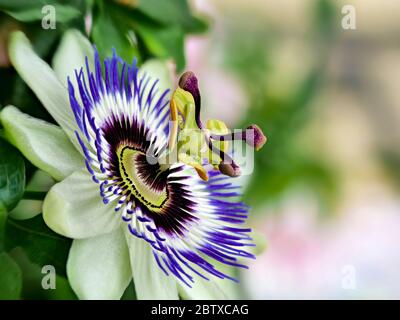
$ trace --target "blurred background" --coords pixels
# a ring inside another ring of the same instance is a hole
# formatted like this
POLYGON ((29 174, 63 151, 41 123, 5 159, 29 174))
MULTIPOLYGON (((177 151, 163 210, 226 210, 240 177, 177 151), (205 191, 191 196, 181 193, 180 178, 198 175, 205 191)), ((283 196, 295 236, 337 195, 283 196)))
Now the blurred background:
POLYGON ((268 137, 267 145, 255 156, 256 162, 255 171, 246 188, 246 199, 253 208, 251 222, 254 229, 266 238, 266 249, 242 276, 244 294, 253 299, 300 298, 400 298, 400 253, 398 249, 400 221, 399 172, 400 166, 400 95, 399 90, 400 58, 399 23, 400 3, 394 0, 332 1, 292 0, 213 1, 197 1, 198 8, 213 18, 212 28, 205 36, 189 38, 187 43, 188 67, 199 73, 209 115, 230 120, 233 127, 258 122, 268 137), (354 6, 356 14, 356 30, 342 29, 342 7, 349 4, 354 6))
MULTIPOLYGON (((400 189, 400 93, 398 81, 400 72, 400 2, 396 0, 246 0, 192 0, 179 15, 164 2, 160 10, 156 0, 115 2, 132 9, 123 11, 133 22, 128 26, 114 17, 123 13, 111 10, 109 15, 102 15, 107 2, 88 1, 92 9, 83 19, 68 20, 52 34, 30 31, 36 50, 49 61, 63 32, 72 25, 88 32, 103 55, 113 44, 125 57, 138 56, 142 61, 152 56, 170 60, 178 75, 183 69, 194 71, 199 78, 203 101, 204 118, 217 118, 225 121, 234 129, 257 123, 268 137, 268 143, 255 156, 255 171, 249 179, 244 179, 245 200, 252 208, 250 223, 258 240, 258 258, 250 263, 250 270, 241 273, 241 297, 252 299, 313 299, 400 298, 400 189), (347 30, 342 27, 343 5, 355 6, 356 30, 347 30)), ((36 20, 24 21, 8 9, 2 15, 0 31, 0 101, 2 106, 12 102, 29 113, 45 119, 49 118, 34 96, 10 67, 5 49, 10 29, 25 29, 36 20)), ((64 277, 59 276, 66 289, 51 297, 33 289, 35 281, 24 275, 22 297, 67 298, 73 296, 64 277)), ((18 250, 32 251, 23 240, 13 240, 6 245, 22 269, 31 264, 18 250)), ((27 163, 27 178, 32 171, 27 163)), ((9 233, 17 227, 11 224, 9 233)), ((65 240, 61 246, 69 247, 65 240)))

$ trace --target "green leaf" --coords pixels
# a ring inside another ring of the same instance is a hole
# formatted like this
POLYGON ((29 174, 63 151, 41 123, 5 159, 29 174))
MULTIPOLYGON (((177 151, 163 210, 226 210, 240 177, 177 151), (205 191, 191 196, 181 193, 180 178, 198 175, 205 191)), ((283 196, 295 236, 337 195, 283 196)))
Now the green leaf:
POLYGON ((148 25, 138 25, 138 34, 143 41, 144 44, 152 55, 158 58, 173 58, 175 62, 177 67, 177 71, 181 71, 185 67, 184 43, 184 38, 185 34, 183 30, 178 26, 174 26, 161 28, 156 26, 148 25))
POLYGON ((179 72, 185 67, 184 44, 184 38, 187 33, 200 32, 205 30, 206 24, 191 15, 189 8, 186 1, 176 0, 171 1, 158 1, 140 2, 136 9, 111 2, 100 1, 96 3, 94 14, 94 18, 92 37, 100 52, 103 57, 111 54, 111 48, 115 47, 120 55, 126 60, 130 62, 133 57, 143 58, 154 57, 165 59, 174 58, 179 72), (131 52, 134 48, 135 52, 131 52))
POLYGON ((131 281, 121 298, 121 300, 137 300, 137 298, 134 283, 135 282, 131 281))
MULTIPOLYGON (((46 16, 46 13, 42 13, 42 6, 40 3, 38 7, 29 8, 23 9, 25 10, 17 11, 6 10, 4 11, 15 19, 22 22, 30 22, 34 21, 41 20, 46 16)), ((74 19, 80 16, 81 12, 75 8, 70 6, 60 5, 54 5, 56 20, 57 23, 65 23, 74 19)))
POLYGON ((19 267, 7 253, 3 252, 0 255, 0 300, 6 300, 19 299, 20 297, 22 286, 22 273, 19 267))
POLYGON ((66 276, 66 264, 69 250, 72 240, 55 233, 46 226, 41 215, 39 215, 31 219, 25 220, 14 220, 10 218, 7 220, 5 232, 5 248, 8 251, 16 247, 22 247, 25 252, 31 261, 41 266, 48 265, 53 265, 59 275, 66 276))
POLYGON ((140 0, 137 8, 144 13, 155 20, 159 21, 163 24, 169 26, 173 25, 177 25, 181 27, 188 33, 195 33, 204 32, 207 28, 207 24, 202 20, 193 16, 190 11, 187 0, 171 0, 167 1, 151 0, 140 0))
POLYGON ((0 202, 0 251, 1 253, 4 249, 4 229, 7 218, 7 210, 4 205, 0 202))
POLYGON ((0 9, 3 10, 22 10, 25 8, 32 6, 33 2, 32 0, 20 0, 16 1, 12 0, 0 0, 0 9))
POLYGON ((66 277, 59 275, 56 269, 56 277, 55 281, 56 287, 55 289, 44 289, 42 286, 43 277, 47 274, 41 272, 43 267, 31 262, 22 248, 19 247, 12 250, 9 254, 19 266, 22 272, 22 278, 23 284, 21 296, 22 299, 47 300, 75 300, 77 298, 67 280, 66 277))
POLYGON ((46 5, 52 6, 54 9, 56 19, 56 23, 65 23, 70 21, 82 15, 80 8, 79 2, 75 1, 69 2, 68 4, 64 4, 63 1, 57 0, 38 1, 26 0, 11 1, 7 0, 0 0, 0 11, 3 11, 15 19, 22 22, 31 22, 41 20, 48 14, 47 10, 42 11, 46 5))
POLYGON ((327 0, 319 0, 316 1, 313 9, 314 13, 313 21, 315 26, 312 30, 315 32, 315 36, 323 43, 327 41, 331 41, 332 37, 335 33, 340 31, 340 24, 338 11, 336 6, 333 1, 327 0))
POLYGON ((112 48, 115 48, 118 54, 127 62, 131 62, 134 57, 140 60, 140 55, 135 41, 136 41, 134 29, 130 25, 124 14, 110 5, 109 6, 106 2, 98 11, 93 22, 92 35, 93 42, 95 43, 102 57, 108 56, 112 55, 112 48))
POLYGON ((6 208, 9 211, 15 207, 23 195, 25 184, 25 168, 24 161, 18 150, 13 147, 7 142, 0 138, 0 200, 1 206, 6 208))

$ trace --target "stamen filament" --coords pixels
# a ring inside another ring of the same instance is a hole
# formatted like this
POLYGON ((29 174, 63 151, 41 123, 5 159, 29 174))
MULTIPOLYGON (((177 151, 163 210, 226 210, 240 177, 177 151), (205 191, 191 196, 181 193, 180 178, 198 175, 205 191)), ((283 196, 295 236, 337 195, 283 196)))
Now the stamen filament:
POLYGON ((213 144, 210 138, 207 134, 205 134, 205 138, 208 146, 210 150, 214 153, 219 155, 221 159, 221 161, 219 165, 219 168, 220 172, 228 176, 233 177, 237 177, 241 175, 240 167, 238 166, 230 156, 221 150, 213 144))
POLYGON ((243 140, 249 145, 253 147, 258 151, 266 142, 266 138, 262 131, 257 125, 254 124, 243 130, 221 135, 214 134, 210 134, 211 139, 219 141, 228 141, 243 140), (252 131, 252 134, 248 134, 248 131, 252 131))

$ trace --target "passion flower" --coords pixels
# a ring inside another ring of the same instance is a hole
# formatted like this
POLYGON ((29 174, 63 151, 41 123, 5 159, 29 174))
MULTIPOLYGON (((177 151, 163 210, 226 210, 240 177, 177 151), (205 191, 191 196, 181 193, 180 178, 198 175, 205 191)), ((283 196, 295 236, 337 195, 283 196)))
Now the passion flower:
POLYGON ((85 67, 76 69, 74 77, 69 77, 67 89, 53 76, 50 68, 36 56, 22 33, 15 33, 11 41, 10 54, 12 62, 22 77, 32 88, 63 130, 23 114, 14 107, 7 107, 0 114, 7 138, 21 150, 28 159, 58 180, 62 180, 51 188, 44 201, 43 214, 46 222, 54 231, 75 239, 68 259, 68 275, 75 292, 82 297, 92 297, 79 270, 79 263, 104 265, 93 266, 92 272, 105 267, 104 277, 117 277, 116 296, 121 295, 133 273, 137 293, 140 298, 177 298, 177 285, 186 287, 185 292, 200 281, 209 280, 211 284, 216 278, 236 280, 221 269, 221 265, 247 268, 243 258, 255 258, 246 248, 254 245, 249 234, 251 230, 243 226, 248 215, 248 207, 237 199, 240 195, 239 187, 233 184, 232 177, 240 175, 240 169, 228 152, 227 141, 242 140, 258 149, 266 142, 260 129, 253 125, 245 131, 231 133, 221 121, 212 120, 203 125, 200 118, 200 93, 195 75, 189 72, 182 75, 178 87, 170 98, 170 88, 162 88, 156 75, 148 74, 139 68, 135 61, 130 65, 115 54, 102 62, 97 51, 86 57, 85 67), (204 142, 209 150, 189 153, 181 140, 187 129, 196 130, 196 138, 188 144, 204 142), (115 264, 120 274, 109 275, 115 264), (129 255, 130 267, 124 262, 129 255), (111 258, 117 261, 100 260, 111 258))

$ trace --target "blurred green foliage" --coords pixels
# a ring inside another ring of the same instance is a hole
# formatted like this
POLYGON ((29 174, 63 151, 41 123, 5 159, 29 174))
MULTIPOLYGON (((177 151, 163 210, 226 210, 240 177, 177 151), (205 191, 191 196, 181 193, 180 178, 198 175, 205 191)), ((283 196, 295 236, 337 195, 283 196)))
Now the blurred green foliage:
POLYGON ((162 58, 173 58, 180 72, 185 65, 184 44, 184 39, 186 34, 204 32, 208 25, 202 20, 192 15, 187 4, 186 0, 160 1, 153 1, 140 1, 138 5, 134 7, 126 7, 115 2, 107 1, 98 1, 93 3, 93 12, 94 16, 92 37, 100 52, 104 55, 110 55, 113 47, 115 47, 120 55, 126 60, 129 61, 136 57, 139 61, 153 57, 162 58))
POLYGON ((41 215, 35 217, 27 220, 16 220, 9 218, 5 226, 5 236, 4 245, 6 250, 10 251, 15 248, 20 247, 24 248, 25 253, 31 262, 35 263, 40 266, 48 265, 53 265, 56 269, 58 274, 65 277, 66 275, 66 268, 67 254, 72 241, 72 240, 59 235, 55 233, 46 226, 41 215))
POLYGON ((0 210, 9 211, 15 207, 24 193, 25 183, 25 167, 23 158, 19 151, 4 140, 0 138, 0 152, 1 156, 0 161, 0 210))
POLYGON ((238 23, 231 25, 226 37, 224 61, 226 67, 236 73, 242 82, 248 96, 250 109, 242 123, 243 127, 251 123, 256 123, 261 127, 268 138, 267 144, 255 156, 255 170, 245 194, 246 201, 251 205, 256 207, 264 204, 269 201, 275 201, 290 188, 299 185, 313 190, 319 197, 322 206, 332 206, 337 191, 334 170, 330 165, 319 158, 309 154, 299 146, 296 140, 301 131, 312 117, 312 101, 323 84, 326 64, 331 45, 336 34, 338 24, 336 20, 338 16, 336 8, 332 2, 327 0, 315 0, 311 15, 311 23, 307 38, 303 38, 308 46, 318 53, 317 58, 298 86, 286 89, 283 94, 276 94, 267 89, 270 82, 270 68, 273 63, 270 52, 272 47, 282 41, 282 37, 275 30, 266 28, 265 22, 255 23, 250 37, 246 36, 242 30, 250 31, 238 23))
POLYGON ((3 11, 15 19, 22 22, 29 22, 38 21, 42 20, 43 16, 42 8, 47 5, 52 5, 55 9, 57 17, 57 21, 61 23, 66 23, 71 21, 80 16, 81 16, 81 9, 78 5, 80 1, 59 1, 55 0, 49 1, 42 1, 20 0, 16 1, 0 0, 0 7, 2 11, 3 11))
POLYGON ((19 299, 22 288, 22 273, 19 267, 15 261, 5 252, 0 252, 0 274, 2 275, 0 278, 0 299, 19 299))

